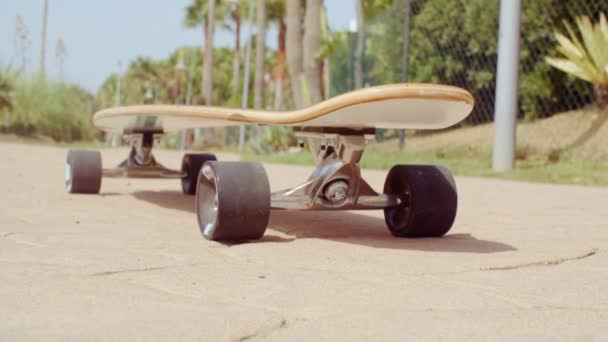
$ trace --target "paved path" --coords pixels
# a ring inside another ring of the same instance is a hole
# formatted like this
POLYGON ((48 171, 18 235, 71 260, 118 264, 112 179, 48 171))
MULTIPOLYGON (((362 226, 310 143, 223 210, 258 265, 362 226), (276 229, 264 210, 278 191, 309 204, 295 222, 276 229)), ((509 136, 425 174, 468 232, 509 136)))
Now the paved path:
MULTIPOLYGON (((104 179, 101 195, 67 195, 63 188, 65 149, 0 143, 0 341, 162 340, 167 341, 195 339, 200 341, 247 340, 353 341, 456 340, 606 340, 608 333, 608 189, 534 184, 457 177, 460 209, 455 226, 444 239, 393 239, 385 228, 381 212, 273 212, 269 229, 261 242, 228 246, 202 239, 193 214, 193 198, 181 194, 177 180, 104 179)), ((266 165, 274 189, 290 186, 305 178, 310 170, 306 167, 266 165)), ((177 169, 181 154, 159 150, 156 158, 177 169)), ((104 165, 117 164, 126 152, 122 150, 103 150, 104 165)), ((364 171, 364 176, 379 190, 384 182, 384 172, 364 171)))

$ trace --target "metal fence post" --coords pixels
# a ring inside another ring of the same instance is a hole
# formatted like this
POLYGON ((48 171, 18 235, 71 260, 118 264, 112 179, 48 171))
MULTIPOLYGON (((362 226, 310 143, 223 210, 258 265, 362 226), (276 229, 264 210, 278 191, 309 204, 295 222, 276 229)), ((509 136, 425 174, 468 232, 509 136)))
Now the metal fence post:
POLYGON ((493 170, 500 172, 511 170, 514 166, 516 137, 516 125, 518 110, 518 87, 519 65, 520 29, 521 9, 521 0, 501 0, 500 7, 500 13, 496 86, 495 109, 495 130, 493 154, 493 170))
MULTIPOLYGON (((408 82, 408 74, 409 52, 409 39, 410 31, 411 9, 411 4, 410 0, 405 0, 405 14, 404 18, 403 47, 403 60, 402 69, 401 82, 406 83, 408 82)), ((399 151, 403 151, 405 143, 406 134, 404 128, 399 131, 399 151)))

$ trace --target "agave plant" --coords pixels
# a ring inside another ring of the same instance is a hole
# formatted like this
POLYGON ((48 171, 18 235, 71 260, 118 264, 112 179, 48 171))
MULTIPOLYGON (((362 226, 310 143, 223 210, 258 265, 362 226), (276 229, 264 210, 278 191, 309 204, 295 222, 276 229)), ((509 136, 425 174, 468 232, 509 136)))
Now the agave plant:
POLYGON ((593 24, 589 17, 585 16, 576 18, 576 24, 580 33, 580 38, 568 23, 563 22, 568 32, 569 38, 558 32, 555 33, 555 37, 558 43, 557 50, 562 56, 558 58, 545 57, 546 62, 558 69, 579 78, 594 84, 596 93, 596 99, 597 103, 600 107, 604 107, 608 101, 608 23, 604 14, 602 12, 599 23, 593 24))

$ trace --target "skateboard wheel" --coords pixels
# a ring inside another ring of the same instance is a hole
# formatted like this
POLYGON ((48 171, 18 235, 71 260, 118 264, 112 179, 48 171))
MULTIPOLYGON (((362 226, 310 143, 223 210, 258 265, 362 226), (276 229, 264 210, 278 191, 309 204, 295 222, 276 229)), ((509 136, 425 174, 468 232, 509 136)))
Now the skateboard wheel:
POLYGON ((102 176, 102 166, 101 155, 99 151, 76 150, 69 150, 68 153, 65 166, 65 184, 67 193, 92 194, 98 194, 100 189, 102 176))
POLYGON ((425 165, 397 165, 390 170, 387 176, 384 187, 384 193, 398 196, 403 200, 400 205, 384 209, 385 221, 391 233, 399 237, 437 237, 446 234, 453 225, 457 209, 457 193, 454 179, 447 168, 439 166, 425 165))
POLYGON ((184 154, 182 161, 182 166, 181 168, 182 172, 186 173, 186 176, 181 179, 182 190, 184 194, 195 194, 197 186, 197 182, 201 167, 207 161, 213 161, 217 160, 216 156, 212 154, 184 154))
POLYGON ((208 161, 203 166, 200 172, 196 194, 196 205, 197 217, 200 230, 204 237, 209 240, 243 241, 260 239, 263 235, 268 224, 270 213, 270 188, 266 171, 260 163, 237 162, 224 162, 208 161))

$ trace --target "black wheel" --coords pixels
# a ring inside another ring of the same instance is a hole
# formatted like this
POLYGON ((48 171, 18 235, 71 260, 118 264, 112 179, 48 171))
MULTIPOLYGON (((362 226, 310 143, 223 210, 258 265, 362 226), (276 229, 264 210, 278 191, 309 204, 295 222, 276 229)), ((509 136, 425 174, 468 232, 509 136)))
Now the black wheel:
POLYGON ((201 167, 207 161, 213 161, 217 160, 216 156, 212 154, 185 154, 183 157, 181 170, 187 174, 181 180, 183 194, 189 194, 194 195, 196 191, 197 186, 197 182, 201 167))
POLYGON ((198 182, 198 188, 196 194, 196 208, 199 227, 201 232, 206 239, 213 240, 239 241, 260 239, 263 235, 269 222, 271 199, 269 181, 263 166, 259 163, 235 162, 215 162, 211 161, 204 164, 198 182))
POLYGON ((425 165, 397 165, 390 170, 387 176, 384 187, 384 193, 400 196, 402 200, 401 205, 384 209, 385 219, 387 226, 392 234, 399 237, 437 237, 446 234, 453 225, 457 209, 457 193, 454 179, 447 168, 439 166, 425 165))
POLYGON ((65 184, 67 193, 92 194, 98 194, 100 189, 102 176, 102 164, 101 155, 99 151, 76 150, 69 150, 66 161, 65 170, 65 184))

